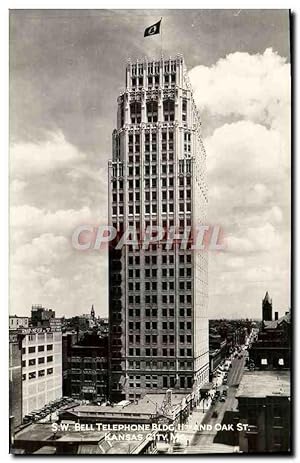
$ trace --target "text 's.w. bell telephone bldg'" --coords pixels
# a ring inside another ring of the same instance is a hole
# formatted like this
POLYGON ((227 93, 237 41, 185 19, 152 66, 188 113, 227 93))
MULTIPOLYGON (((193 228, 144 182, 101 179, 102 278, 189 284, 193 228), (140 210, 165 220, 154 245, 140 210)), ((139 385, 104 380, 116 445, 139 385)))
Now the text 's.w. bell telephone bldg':
MULTIPOLYGON (((200 388, 209 378, 207 255, 205 251, 183 249, 174 244, 170 250, 163 240, 147 248, 124 245, 120 250, 111 245, 109 253, 109 286, 110 350, 110 390, 112 399, 138 399, 148 391, 163 393, 169 388, 185 393, 192 392, 197 401, 200 388)), ((200 117, 196 107, 182 56, 176 58, 130 62, 126 66, 126 89, 118 98, 117 128, 113 133, 113 154, 109 166, 109 222, 121 234, 128 226, 137 230, 138 239, 146 228, 159 226, 167 230, 175 226, 179 234, 184 232, 185 228, 205 223, 207 206, 206 155, 201 136, 200 117)))

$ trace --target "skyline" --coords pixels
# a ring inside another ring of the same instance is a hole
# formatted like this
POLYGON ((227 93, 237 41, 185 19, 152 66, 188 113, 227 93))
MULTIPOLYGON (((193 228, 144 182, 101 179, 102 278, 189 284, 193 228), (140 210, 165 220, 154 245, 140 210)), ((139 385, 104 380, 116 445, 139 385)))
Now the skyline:
POLYGON ((10 152, 11 198, 11 313, 20 315, 28 313, 32 304, 40 303, 55 310, 57 314, 80 315, 94 304, 96 313, 107 316, 107 261, 102 254, 73 252, 69 235, 79 223, 105 224, 107 209, 107 161, 111 155, 111 134, 115 124, 116 100, 123 82, 127 57, 150 56, 160 51, 160 36, 143 39, 143 30, 163 15, 163 48, 167 56, 183 52, 197 104, 201 112, 204 142, 208 157, 210 222, 225 227, 229 252, 211 253, 209 259, 209 318, 225 316, 229 318, 243 309, 242 316, 254 309, 249 318, 259 317, 263 295, 267 289, 274 301, 274 310, 285 311, 289 308, 290 182, 290 115, 288 11, 242 11, 237 17, 234 10, 160 11, 74 11, 10 11, 11 148, 10 152), (191 45, 200 39, 199 49, 191 45))

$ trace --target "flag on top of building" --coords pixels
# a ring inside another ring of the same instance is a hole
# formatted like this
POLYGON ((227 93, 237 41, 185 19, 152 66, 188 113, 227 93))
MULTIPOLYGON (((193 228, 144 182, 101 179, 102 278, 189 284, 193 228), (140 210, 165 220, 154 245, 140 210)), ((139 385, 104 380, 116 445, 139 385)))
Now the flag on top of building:
POLYGON ((160 34, 160 30, 162 18, 158 21, 158 22, 146 28, 144 33, 144 37, 152 36, 153 35, 160 34))

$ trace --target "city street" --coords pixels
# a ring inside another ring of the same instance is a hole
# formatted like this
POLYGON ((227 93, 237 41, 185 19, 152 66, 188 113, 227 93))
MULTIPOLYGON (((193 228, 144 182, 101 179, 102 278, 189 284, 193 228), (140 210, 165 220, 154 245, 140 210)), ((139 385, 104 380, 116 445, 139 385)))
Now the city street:
POLYGON ((217 401, 215 405, 210 408, 202 422, 204 424, 211 424, 213 428, 212 431, 202 431, 196 432, 190 446, 186 449, 185 453, 224 453, 228 452, 230 453, 236 451, 235 447, 230 445, 225 445, 221 443, 213 443, 214 439, 218 431, 214 429, 214 426, 219 423, 221 424, 226 411, 235 409, 237 405, 237 401, 235 398, 236 391, 242 377, 245 363, 244 354, 240 353, 244 356, 241 359, 237 358, 233 358, 232 365, 228 373, 228 384, 227 397, 225 402, 217 401), (218 414, 218 417, 214 418, 211 416, 215 410, 218 414))

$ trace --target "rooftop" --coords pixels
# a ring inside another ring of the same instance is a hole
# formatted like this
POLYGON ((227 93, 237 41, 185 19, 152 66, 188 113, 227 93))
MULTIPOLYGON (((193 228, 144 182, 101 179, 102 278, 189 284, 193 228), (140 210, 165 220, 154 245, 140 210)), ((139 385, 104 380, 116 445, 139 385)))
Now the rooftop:
POLYGON ((268 321, 264 321, 264 325, 265 329, 275 329, 283 323, 287 323, 290 324, 290 313, 288 313, 286 314, 278 319, 279 320, 268 321))
MULTIPOLYGON (((116 415, 118 414, 125 415, 129 414, 134 416, 135 414, 140 415, 155 415, 157 411, 161 408, 162 403, 165 399, 165 394, 148 394, 141 399, 137 404, 133 403, 125 404, 121 403, 113 406, 109 406, 85 405, 81 405, 69 410, 68 411, 80 416, 84 416, 86 414, 95 415, 95 414, 99 415, 103 414, 107 415, 109 414, 116 415)), ((183 394, 176 393, 178 394, 172 394, 172 403, 171 408, 173 409, 180 405, 182 401, 186 396, 188 394, 182 393, 183 394)))
POLYGON ((262 371, 245 371, 242 378, 240 385, 237 392, 236 397, 244 397, 261 398, 269 396, 277 396, 286 397, 290 396, 290 372, 286 370, 266 370, 262 371))
MULTIPOLYGON (((16 434, 15 440, 20 441, 45 441, 45 443, 52 440, 53 434, 52 425, 50 424, 35 423, 25 428, 16 434)), ((56 435, 56 441, 70 441, 74 442, 89 441, 95 441, 96 443, 104 436, 104 432, 91 430, 75 431, 72 424, 67 431, 58 431, 56 435)))

